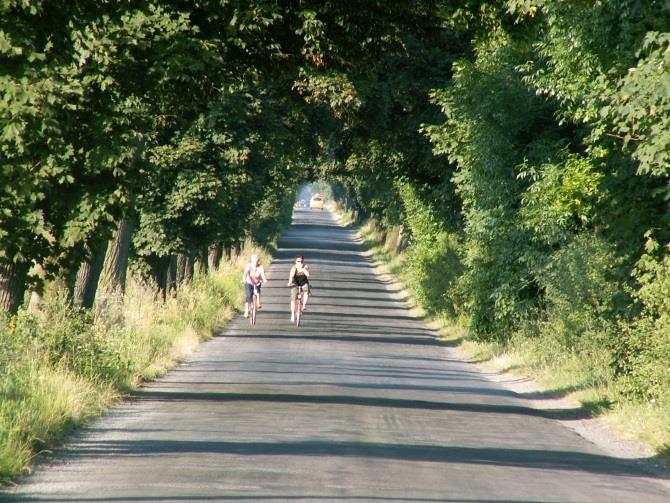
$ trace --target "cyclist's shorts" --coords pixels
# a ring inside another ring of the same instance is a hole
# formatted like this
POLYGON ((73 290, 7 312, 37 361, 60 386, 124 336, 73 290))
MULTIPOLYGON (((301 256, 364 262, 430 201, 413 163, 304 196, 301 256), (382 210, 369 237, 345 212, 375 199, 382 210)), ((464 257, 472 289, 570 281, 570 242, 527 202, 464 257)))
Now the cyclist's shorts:
POLYGON ((255 285, 253 285, 249 283, 245 283, 246 299, 246 303, 251 303, 253 300, 254 291, 254 287, 255 287, 257 292, 260 294, 261 288, 261 284, 255 285))
MULTIPOLYGON (((297 297, 298 287, 296 286, 292 286, 291 289, 291 302, 295 302, 295 301, 297 297)), ((310 288, 309 283, 307 283, 301 287, 303 291, 307 291, 309 294, 310 288)))

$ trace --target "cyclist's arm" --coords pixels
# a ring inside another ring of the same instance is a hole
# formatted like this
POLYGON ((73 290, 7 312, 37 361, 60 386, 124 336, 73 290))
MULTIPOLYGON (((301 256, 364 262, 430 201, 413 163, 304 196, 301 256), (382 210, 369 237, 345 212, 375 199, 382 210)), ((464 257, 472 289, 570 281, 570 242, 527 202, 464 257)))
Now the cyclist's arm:
POLYGON ((309 278, 310 274, 309 270, 309 266, 307 265, 306 264, 303 268, 303 271, 306 277, 309 278))
POLYGON ((261 279, 263 283, 267 283, 267 279, 265 273, 264 268, 262 265, 260 268, 260 273, 261 279))
POLYGON ((248 263, 245 267, 242 278, 242 282, 245 283, 248 275, 249 273, 249 267, 248 263))
POLYGON ((291 285, 294 283, 295 267, 296 266, 293 266, 290 271, 289 275, 288 284, 291 285))

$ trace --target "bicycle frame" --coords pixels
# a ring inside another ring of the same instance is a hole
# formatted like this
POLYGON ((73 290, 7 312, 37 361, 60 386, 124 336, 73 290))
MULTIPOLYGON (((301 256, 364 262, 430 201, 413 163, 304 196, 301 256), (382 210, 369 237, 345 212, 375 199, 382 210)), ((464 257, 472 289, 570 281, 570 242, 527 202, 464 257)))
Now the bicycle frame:
POLYGON ((303 298, 304 292, 303 288, 296 285, 291 286, 297 288, 296 298, 294 302, 294 313, 296 326, 299 328, 303 310, 303 298))
POLYGON ((253 294, 249 319, 251 326, 255 326, 258 307, 259 297, 259 292, 255 285, 253 288, 253 294))
POLYGON ((296 296, 295 307, 294 311, 295 313, 296 326, 299 327, 302 314, 302 301, 303 291, 301 287, 298 287, 298 291, 296 296))

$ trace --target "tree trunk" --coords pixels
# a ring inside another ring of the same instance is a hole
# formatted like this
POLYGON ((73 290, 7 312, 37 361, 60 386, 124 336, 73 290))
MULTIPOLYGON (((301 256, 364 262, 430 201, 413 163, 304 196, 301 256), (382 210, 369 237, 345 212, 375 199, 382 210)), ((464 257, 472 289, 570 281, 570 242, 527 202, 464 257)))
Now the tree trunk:
POLYGON ((208 273, 208 249, 200 249, 196 255, 195 266, 199 274, 203 276, 208 273))
POLYGON ((103 241, 92 256, 87 258, 81 265, 78 271, 73 294, 73 302, 77 305, 87 308, 92 308, 94 303, 99 280, 102 270, 108 245, 108 241, 103 241))
POLYGON ((233 243, 233 251, 232 249, 233 258, 236 259, 241 255, 241 244, 238 240, 233 243))
POLYGON ((188 253, 185 268, 185 274, 184 278, 186 283, 190 283, 194 276, 195 261, 195 257, 192 253, 188 253))
POLYGON ((43 291, 36 289, 30 291, 30 297, 28 301, 28 312, 34 315, 39 313, 43 300, 43 291))
POLYGON ((32 274, 36 279, 37 284, 33 288, 30 293, 30 297, 28 303, 28 311, 33 314, 38 313, 43 300, 44 290, 44 281, 46 277, 46 272, 40 264, 35 264, 32 271, 32 274))
POLYGON ((218 243, 217 244, 211 245, 208 252, 208 266, 210 271, 214 271, 218 270, 220 264, 222 249, 222 244, 218 243))
POLYGON ((185 283, 186 274, 187 256, 181 253, 177 255, 176 276, 176 280, 178 287, 185 283))
POLYGON ((179 254, 177 258, 177 281, 178 285, 181 285, 190 283, 193 277, 194 263, 193 256, 190 254, 179 254))
POLYGON ((152 255, 145 258, 146 263, 150 266, 150 277, 154 287, 155 287, 155 298, 165 302, 167 293, 167 283, 168 271, 170 264, 170 256, 161 257, 156 255, 152 255))
POLYGON ((12 263, 0 262, 0 308, 11 315, 16 314, 23 301, 27 276, 29 268, 28 264, 23 262, 17 263, 12 263))
POLYGON ((404 226, 405 225, 401 224, 399 226, 396 243, 395 244, 395 254, 399 253, 403 250, 404 246, 404 241, 405 237, 404 226))
POLYGON ((126 278, 132 235, 134 226, 132 222, 125 218, 120 222, 114 238, 109 243, 101 274, 98 288, 106 294, 125 293, 125 288, 126 278))
POLYGON ((177 290, 178 282, 178 272, 177 268, 178 264, 178 259, 176 255, 171 255, 169 259, 169 266, 167 271, 167 275, 166 289, 168 295, 173 294, 177 290))

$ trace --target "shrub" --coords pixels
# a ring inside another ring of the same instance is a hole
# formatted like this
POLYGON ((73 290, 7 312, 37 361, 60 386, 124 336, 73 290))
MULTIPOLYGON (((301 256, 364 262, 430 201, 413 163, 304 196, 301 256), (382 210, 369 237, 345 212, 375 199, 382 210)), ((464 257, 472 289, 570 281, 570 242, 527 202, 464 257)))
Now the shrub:
POLYGON ((406 282, 411 288, 420 304, 430 313, 446 312, 450 317, 455 317, 458 313, 458 297, 454 287, 456 282, 463 270, 459 254, 459 242, 456 235, 441 231, 430 246, 422 242, 412 244, 408 250, 404 260, 404 274, 406 282))
POLYGON ((634 397, 664 404, 670 407, 670 256, 667 252, 663 254, 660 245, 654 239, 649 238, 646 247, 646 252, 638 262, 634 273, 639 282, 639 288, 635 294, 636 303, 640 309, 639 315, 629 323, 622 325, 622 335, 618 340, 615 364, 623 392, 634 397))
POLYGON ((615 326, 615 320, 622 314, 627 300, 625 284, 617 278, 617 274, 620 261, 614 253, 610 244, 605 240, 596 236, 584 233, 575 237, 571 242, 550 256, 545 267, 539 271, 537 280, 543 289, 547 321, 564 348, 575 351, 593 349, 599 350, 603 345, 608 346, 608 338, 615 326))
POLYGON ((45 360, 45 364, 72 372, 93 381, 116 381, 124 371, 119 364, 115 354, 113 341, 105 335, 93 321, 91 313, 74 308, 69 304, 65 291, 55 291, 53 296, 45 298, 38 315, 34 315, 22 310, 16 318, 16 326, 13 338, 23 346, 23 351, 27 351, 35 358, 45 360))
MULTIPOLYGON (((404 279, 413 291, 419 303, 429 312, 433 314, 444 310, 453 318, 457 313, 458 302, 455 285, 463 270, 460 253, 461 244, 456 233, 449 232, 442 224, 432 205, 427 201, 423 191, 406 182, 398 182, 396 186, 400 195, 411 235, 411 241, 404 260, 405 270, 404 279)), ((398 240, 396 236, 391 238, 398 240)))

